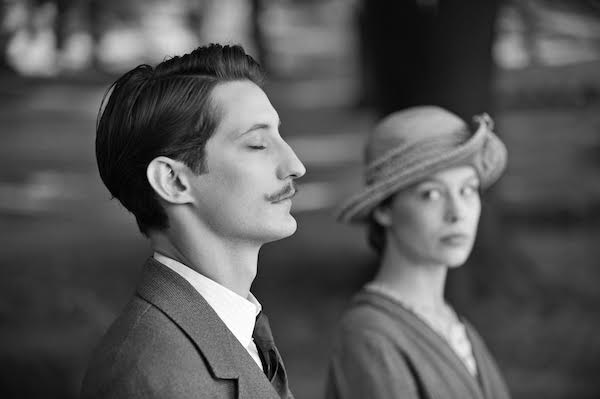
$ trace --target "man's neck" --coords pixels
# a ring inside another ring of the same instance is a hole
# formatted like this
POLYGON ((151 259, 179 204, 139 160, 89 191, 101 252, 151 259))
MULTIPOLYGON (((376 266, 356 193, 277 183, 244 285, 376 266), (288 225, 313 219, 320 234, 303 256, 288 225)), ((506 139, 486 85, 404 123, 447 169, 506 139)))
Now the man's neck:
POLYGON ((244 298, 248 297, 251 285, 256 275, 259 245, 220 239, 210 234, 195 235, 185 234, 177 234, 173 230, 168 233, 158 232, 150 234, 151 245, 153 250, 180 262, 195 271, 233 291, 244 298), (202 239, 192 239, 192 237, 202 237, 202 239))

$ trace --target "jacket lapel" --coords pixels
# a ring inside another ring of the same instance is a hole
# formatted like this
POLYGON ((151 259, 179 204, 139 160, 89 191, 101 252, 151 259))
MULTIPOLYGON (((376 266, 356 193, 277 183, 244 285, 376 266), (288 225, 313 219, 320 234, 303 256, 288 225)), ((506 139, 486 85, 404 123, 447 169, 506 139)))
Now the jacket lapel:
POLYGON ((264 374, 203 297, 183 278, 178 274, 154 259, 150 257, 144 267, 141 280, 137 289, 138 295, 154 305, 163 312, 186 333, 206 359, 212 374, 218 379, 238 379, 238 397, 279 398, 274 389, 264 374))

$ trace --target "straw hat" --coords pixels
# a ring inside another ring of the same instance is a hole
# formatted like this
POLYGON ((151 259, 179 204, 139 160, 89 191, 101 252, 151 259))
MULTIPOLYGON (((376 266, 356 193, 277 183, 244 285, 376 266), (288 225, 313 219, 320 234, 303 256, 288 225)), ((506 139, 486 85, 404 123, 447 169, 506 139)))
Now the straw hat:
POLYGON ((475 133, 471 133, 466 123, 455 114, 436 106, 418 106, 393 113, 380 121, 370 135, 366 145, 365 160, 366 166, 365 175, 366 185, 362 191, 349 199, 342 205, 338 213, 338 220, 344 222, 362 222, 367 221, 372 210, 382 201, 397 191, 441 170, 460 165, 472 165, 478 173, 482 188, 487 188, 499 178, 505 168, 507 156, 506 147, 492 131, 494 122, 486 113, 473 118, 479 125, 475 133))

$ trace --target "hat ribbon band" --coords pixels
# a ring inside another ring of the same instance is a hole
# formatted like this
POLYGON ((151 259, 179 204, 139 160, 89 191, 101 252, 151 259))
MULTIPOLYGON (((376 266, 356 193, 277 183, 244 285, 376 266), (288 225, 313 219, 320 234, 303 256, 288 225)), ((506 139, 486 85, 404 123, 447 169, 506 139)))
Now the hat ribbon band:
POLYGON ((421 165, 443 161, 447 158, 451 158, 455 157, 461 153, 470 153, 470 148, 475 148, 481 145, 482 141, 487 135, 488 130, 480 127, 476 133, 467 141, 458 141, 457 135, 453 135, 450 139, 440 140, 440 139, 424 141, 394 151, 385 155, 386 162, 383 163, 379 162, 383 157, 373 162, 372 166, 367 168, 365 178, 366 184, 370 185, 376 182, 386 180, 391 176, 397 174, 399 170, 410 170, 421 165))

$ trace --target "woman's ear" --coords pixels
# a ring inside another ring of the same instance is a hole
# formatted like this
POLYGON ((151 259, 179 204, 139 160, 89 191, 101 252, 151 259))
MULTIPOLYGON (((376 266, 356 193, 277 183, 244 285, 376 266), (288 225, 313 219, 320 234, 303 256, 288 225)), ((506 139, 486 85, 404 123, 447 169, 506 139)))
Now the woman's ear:
POLYGON ((380 203, 373 211, 373 219, 379 224, 384 227, 389 227, 392 223, 391 211, 390 206, 387 202, 380 203))
POLYGON ((178 204, 188 203, 192 201, 190 193, 186 170, 187 166, 180 162, 164 156, 159 156, 151 161, 147 168, 147 178, 149 183, 158 196, 169 203, 178 204))

